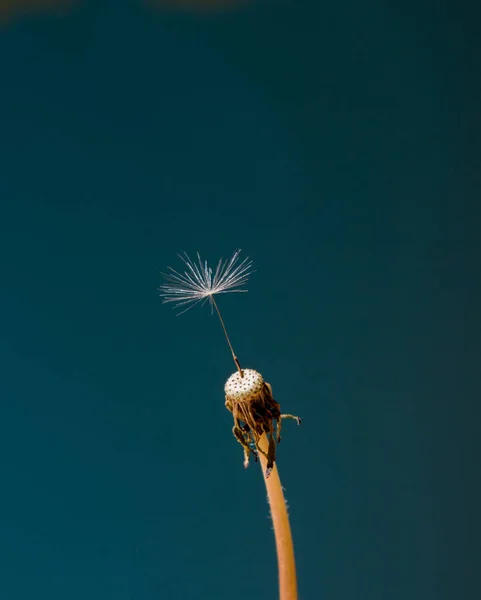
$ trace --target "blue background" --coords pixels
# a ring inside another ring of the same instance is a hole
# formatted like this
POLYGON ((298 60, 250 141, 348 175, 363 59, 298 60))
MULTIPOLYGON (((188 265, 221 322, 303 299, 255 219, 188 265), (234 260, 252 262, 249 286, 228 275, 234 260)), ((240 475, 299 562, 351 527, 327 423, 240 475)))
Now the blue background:
POLYGON ((213 263, 239 247, 256 262, 247 293, 218 299, 241 363, 262 372, 284 410, 304 417, 301 429, 287 421, 278 457, 294 532, 301 600, 472 600, 479 598, 480 525, 479 434, 480 410, 480 272, 481 96, 479 24, 481 12, 477 3, 424 0, 399 4, 378 1, 329 3, 299 1, 255 4, 224 12, 163 11, 139 2, 85 2, 58 13, 11 15, 0 26, 0 407, 0 600, 149 600, 277 598, 277 575, 273 536, 261 475, 256 464, 244 472, 240 447, 231 435, 232 416, 224 409, 223 384, 234 368, 217 319, 199 307, 177 318, 155 292, 167 265, 178 266, 177 251, 199 252, 213 263))

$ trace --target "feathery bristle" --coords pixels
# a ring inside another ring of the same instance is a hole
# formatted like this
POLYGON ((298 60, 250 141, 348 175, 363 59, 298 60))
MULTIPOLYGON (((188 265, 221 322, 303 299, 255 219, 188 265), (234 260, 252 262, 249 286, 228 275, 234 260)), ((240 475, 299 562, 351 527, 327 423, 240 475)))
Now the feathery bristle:
POLYGON ((238 259, 241 251, 237 250, 229 260, 220 259, 215 272, 209 266, 207 261, 203 261, 197 252, 197 262, 193 261, 185 252, 179 256, 187 268, 182 274, 169 266, 169 273, 162 275, 167 282, 159 287, 159 291, 164 303, 175 303, 176 308, 187 307, 178 314, 185 312, 200 302, 208 300, 212 305, 212 298, 215 294, 235 292, 246 292, 246 289, 241 289, 247 282, 249 276, 252 272, 252 261, 247 257, 242 260, 238 259))

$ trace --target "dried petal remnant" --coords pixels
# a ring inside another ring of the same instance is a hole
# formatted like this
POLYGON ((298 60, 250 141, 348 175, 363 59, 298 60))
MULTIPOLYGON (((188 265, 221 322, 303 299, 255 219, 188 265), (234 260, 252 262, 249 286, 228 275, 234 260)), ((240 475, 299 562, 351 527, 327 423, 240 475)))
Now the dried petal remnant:
POLYGON ((276 444, 280 442, 280 433, 283 418, 294 418, 300 425, 300 419, 292 415, 281 414, 279 404, 274 400, 270 384, 266 383, 260 373, 251 369, 243 369, 241 373, 236 372, 228 379, 225 385, 225 404, 227 409, 232 412, 234 419, 233 434, 243 447, 244 451, 244 467, 248 467, 250 454, 253 454, 256 460, 259 452, 265 455, 267 459, 267 465, 266 476, 269 476, 275 460, 276 444), (265 433, 269 441, 267 453, 259 447, 259 439, 265 433), (274 432, 274 421, 276 421, 276 426, 274 432))

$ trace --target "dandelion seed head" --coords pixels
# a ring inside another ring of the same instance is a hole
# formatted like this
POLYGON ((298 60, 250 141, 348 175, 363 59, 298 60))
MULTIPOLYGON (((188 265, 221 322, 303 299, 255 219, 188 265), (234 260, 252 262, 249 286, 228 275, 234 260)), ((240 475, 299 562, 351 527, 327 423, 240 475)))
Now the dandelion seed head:
POLYGON ((224 389, 226 397, 237 402, 248 402, 255 399, 261 394, 264 387, 264 379, 260 373, 252 369, 243 369, 242 376, 239 372, 235 372, 226 382, 224 389))
POLYGON ((211 303, 214 295, 223 293, 240 292, 246 292, 246 289, 242 289, 246 284, 249 276, 252 272, 252 261, 247 257, 242 260, 239 258, 240 250, 236 250, 230 259, 226 260, 221 259, 218 263, 215 271, 197 254, 197 261, 192 260, 185 252, 178 256, 184 264, 185 270, 180 272, 170 267, 168 273, 162 273, 165 283, 158 288, 164 303, 174 303, 174 307, 183 309, 179 314, 185 312, 197 304, 207 301, 211 303))

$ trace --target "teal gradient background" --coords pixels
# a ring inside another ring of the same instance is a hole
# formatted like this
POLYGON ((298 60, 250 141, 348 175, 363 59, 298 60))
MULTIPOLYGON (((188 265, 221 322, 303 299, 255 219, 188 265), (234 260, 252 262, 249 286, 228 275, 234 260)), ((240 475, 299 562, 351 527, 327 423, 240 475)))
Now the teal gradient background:
POLYGON ((262 477, 256 464, 244 471, 240 447, 231 435, 231 415, 224 409, 223 384, 234 368, 218 322, 205 307, 178 317, 156 296, 162 269, 177 265, 177 251, 199 252, 213 263, 239 247, 256 262, 248 294, 220 297, 219 303, 242 365, 262 371, 284 410, 304 417, 301 429, 287 421, 277 457, 293 523, 301 600, 477 600, 480 596, 480 307, 481 59, 479 4, 423 0, 411 3, 286 1, 209 14, 154 10, 139 2, 80 2, 70 11, 11 19, 0 28, 0 316, 0 600, 241 600, 277 598, 276 557, 262 477))

